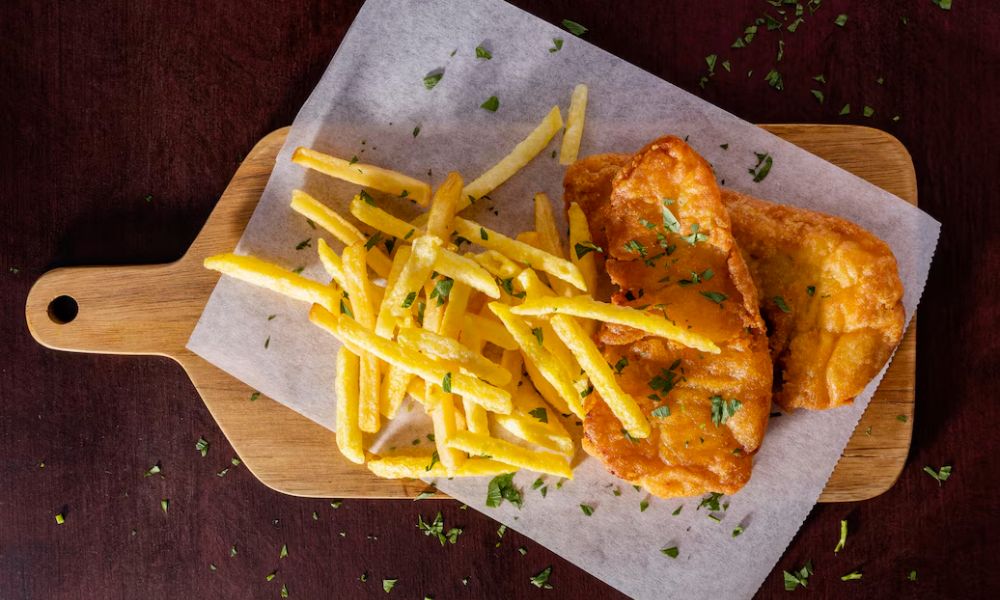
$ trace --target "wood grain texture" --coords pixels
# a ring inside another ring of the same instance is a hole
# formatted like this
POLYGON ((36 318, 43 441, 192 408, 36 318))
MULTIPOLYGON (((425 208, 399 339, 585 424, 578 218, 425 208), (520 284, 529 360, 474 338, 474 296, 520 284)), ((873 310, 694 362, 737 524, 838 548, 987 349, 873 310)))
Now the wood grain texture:
MULTIPOLYGON (((151 266, 63 268, 43 275, 30 291, 25 313, 31 334, 43 345, 60 350, 121 354, 153 354, 171 357, 183 366, 211 412, 248 468, 268 487, 292 495, 316 497, 411 498, 427 486, 420 481, 379 479, 365 468, 345 460, 336 449, 333 433, 267 398, 249 402, 252 389, 184 348, 218 276, 202 267, 204 257, 233 250, 261 194, 288 130, 284 128, 269 134, 258 143, 243 162, 188 252, 175 263, 151 266), (75 299, 80 309, 76 318, 66 324, 50 317, 49 302, 64 295, 75 299)), ((882 493, 896 481, 909 449, 914 398, 915 336, 912 331, 906 334, 892 363, 822 495, 822 502, 863 500, 882 493)), ((916 199, 916 181, 908 153, 894 137, 878 130, 855 126, 769 125, 768 130, 914 203, 916 199)))

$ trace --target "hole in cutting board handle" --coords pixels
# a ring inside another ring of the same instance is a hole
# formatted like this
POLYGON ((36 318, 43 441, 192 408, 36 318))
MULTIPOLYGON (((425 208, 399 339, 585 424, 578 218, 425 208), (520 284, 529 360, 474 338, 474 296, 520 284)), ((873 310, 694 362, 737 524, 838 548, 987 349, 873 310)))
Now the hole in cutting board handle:
POLYGON ((52 300, 48 306, 47 312, 51 321, 57 324, 67 324, 73 321, 77 316, 80 309, 77 302, 73 297, 66 295, 61 295, 52 300))

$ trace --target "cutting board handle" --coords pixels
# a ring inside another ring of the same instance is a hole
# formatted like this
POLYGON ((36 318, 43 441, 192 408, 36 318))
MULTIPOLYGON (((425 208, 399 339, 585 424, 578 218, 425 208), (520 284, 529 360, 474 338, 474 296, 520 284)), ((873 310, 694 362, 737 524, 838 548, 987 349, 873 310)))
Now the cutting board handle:
POLYGON ((60 350, 95 353, 176 355, 183 351, 192 321, 179 331, 171 323, 190 317, 188 313, 198 314, 204 301, 202 297, 184 297, 183 288, 176 285, 182 268, 182 261, 160 265, 126 266, 96 266, 59 268, 44 274, 34 285, 28 295, 25 311, 29 331, 38 342, 47 347, 60 350))

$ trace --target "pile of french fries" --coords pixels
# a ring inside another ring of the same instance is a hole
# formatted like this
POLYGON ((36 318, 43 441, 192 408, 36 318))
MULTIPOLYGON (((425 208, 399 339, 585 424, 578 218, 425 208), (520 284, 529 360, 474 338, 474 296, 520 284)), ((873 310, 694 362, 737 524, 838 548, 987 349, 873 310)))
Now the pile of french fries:
MULTIPOLYGON (((291 159, 301 166, 387 194, 411 199, 430 210, 410 223, 395 217, 364 190, 350 201, 349 212, 369 233, 302 190, 294 190, 290 206, 345 246, 340 255, 322 238, 317 241, 318 257, 332 280, 327 285, 251 256, 225 254, 205 259, 205 267, 310 304, 309 319, 343 343, 336 357, 336 443, 345 457, 384 478, 491 476, 523 469, 570 478, 577 445, 559 417, 583 419, 585 397, 598 392, 633 439, 650 435, 650 418, 621 387, 592 338, 597 322, 624 324, 710 353, 719 351, 709 340, 674 325, 659 314, 599 302, 589 295, 596 288, 597 274, 594 253, 572 250, 592 243, 586 216, 575 203, 568 210, 569 252, 565 251, 557 230, 551 201, 542 193, 534 197, 534 229, 511 238, 457 214, 501 184, 540 153, 564 124, 556 105, 530 135, 496 165, 467 186, 455 171, 434 191, 426 183, 394 171, 333 157, 307 148, 298 148, 291 159), (408 395, 421 405, 433 421, 434 454, 377 457, 366 453, 365 434, 377 434, 386 419, 395 418, 408 395), (522 443, 512 443, 493 434, 502 429, 522 443), (464 240, 482 249, 476 253, 458 249, 464 240), (388 253, 377 243, 392 238, 388 253)), ((582 131, 587 92, 582 84, 573 93, 561 154, 564 165, 576 160, 582 131)))

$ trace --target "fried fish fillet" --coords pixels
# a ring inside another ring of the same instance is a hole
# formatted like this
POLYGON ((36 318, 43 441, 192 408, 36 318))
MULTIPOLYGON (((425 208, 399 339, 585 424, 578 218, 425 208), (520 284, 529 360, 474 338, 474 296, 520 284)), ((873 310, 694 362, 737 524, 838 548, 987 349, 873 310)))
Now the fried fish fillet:
POLYGON ((884 242, 853 223, 821 213, 771 203, 725 189, 721 195, 730 214, 734 234, 750 268, 761 299, 761 311, 769 327, 769 342, 775 369, 775 401, 787 411, 797 408, 826 409, 850 403, 882 368, 902 337, 904 326, 903 291, 894 254, 884 242))
MULTIPOLYGON (((895 258, 886 244, 854 223, 817 212, 775 204, 723 189, 721 198, 729 211, 733 234, 744 255, 761 299, 761 312, 768 325, 771 354, 775 366, 774 398, 786 411, 797 408, 826 409, 850 403, 884 365, 901 338, 904 329, 903 290, 895 258)), ((606 224, 611 217, 609 198, 612 179, 630 157, 622 153, 590 156, 575 163, 567 173, 565 181, 567 200, 577 201, 596 222, 591 228, 595 243, 602 244, 606 238, 606 224)))
POLYGON ((750 274, 731 235, 729 219, 709 165, 683 141, 673 136, 659 139, 619 164, 588 158, 569 168, 565 181, 567 202, 578 202, 588 215, 594 235, 605 250, 607 272, 618 289, 611 301, 654 312, 711 339, 721 348, 720 354, 707 354, 631 328, 604 324, 598 334, 607 362, 615 366, 622 388, 636 399, 654 427, 650 437, 640 440, 624 435, 621 424, 596 392, 585 400, 584 449, 601 460, 612 473, 661 497, 691 496, 711 491, 729 493, 739 490, 750 478, 752 458, 764 434, 770 409, 772 372, 765 329, 750 274))

